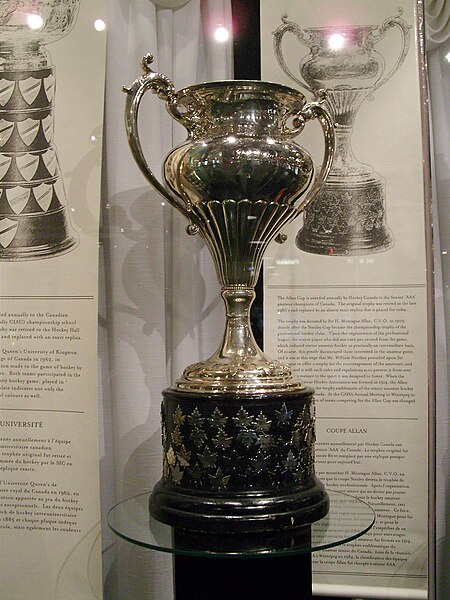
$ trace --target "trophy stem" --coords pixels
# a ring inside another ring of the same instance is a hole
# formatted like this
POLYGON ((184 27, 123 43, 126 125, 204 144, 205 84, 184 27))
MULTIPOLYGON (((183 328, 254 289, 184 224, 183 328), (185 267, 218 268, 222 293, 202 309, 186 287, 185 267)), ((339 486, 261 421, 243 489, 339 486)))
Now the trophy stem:
POLYGON ((250 310, 256 294, 253 288, 245 287, 246 288, 223 287, 221 294, 226 306, 226 323, 223 341, 218 353, 221 358, 237 359, 241 360, 244 358, 254 358, 262 354, 254 338, 250 322, 250 310))
POLYGON ((176 381, 173 389, 204 394, 229 393, 242 395, 301 391, 306 387, 294 376, 289 366, 279 361, 270 359, 259 347, 253 335, 250 322, 250 309, 256 294, 253 287, 241 286, 224 286, 221 293, 226 307, 226 322, 224 336, 218 350, 208 359, 188 366, 184 371, 183 376, 176 381))

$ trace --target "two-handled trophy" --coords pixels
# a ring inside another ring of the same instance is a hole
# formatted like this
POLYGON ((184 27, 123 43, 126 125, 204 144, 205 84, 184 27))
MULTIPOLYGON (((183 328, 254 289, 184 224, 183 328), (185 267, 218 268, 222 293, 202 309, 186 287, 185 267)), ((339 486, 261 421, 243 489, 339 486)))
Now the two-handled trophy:
POLYGON ((330 169, 334 150, 334 134, 331 120, 320 101, 307 104, 303 94, 286 86, 258 81, 219 81, 190 86, 177 92, 169 79, 149 68, 153 58, 148 54, 143 60, 144 74, 127 89, 126 128, 132 153, 146 179, 188 219, 187 233, 200 235, 206 243, 214 260, 226 308, 225 332, 219 349, 207 360, 188 366, 172 387, 163 391, 162 416, 163 452, 163 476, 154 489, 150 499, 150 512, 157 520, 186 529, 211 532, 261 531, 296 528, 322 518, 328 511, 328 496, 314 472, 314 418, 313 390, 296 379, 288 366, 265 355, 256 344, 250 325, 250 308, 255 296, 254 288, 267 246, 273 240, 283 241, 282 228, 296 218, 319 192, 330 169), (143 95, 149 89, 165 101, 168 113, 188 130, 188 139, 168 153, 163 166, 164 187, 154 176, 145 159, 138 134, 138 110, 143 95), (324 162, 316 175, 312 157, 293 140, 302 130, 306 122, 316 119, 321 123, 325 140, 324 162))
POLYGON ((65 193, 54 142, 54 119, 55 75, 50 56, 44 46, 62 38, 71 31, 78 13, 80 0, 0 0, 0 261, 34 260, 55 256, 73 249, 79 240, 70 224, 65 193))
POLYGON ((313 93, 318 89, 325 89, 335 124, 336 142, 336 152, 332 168, 325 184, 313 204, 305 210, 303 227, 298 234, 295 242, 299 248, 310 253, 336 255, 360 255, 385 251, 394 245, 394 238, 387 224, 385 209, 385 182, 370 165, 364 164, 355 158, 352 147, 351 138, 356 115, 362 103, 391 78, 405 60, 409 47, 409 27, 401 16, 402 10, 398 8, 398 14, 387 19, 379 26, 333 26, 302 28, 296 23, 288 20, 287 15, 281 17, 282 23, 274 33, 274 51, 281 68, 296 84, 313 93), (298 77, 291 71, 283 55, 282 42, 286 33, 291 34, 310 51, 300 60, 298 77), (390 70, 385 70, 386 60, 374 47, 395 27, 402 34, 399 55, 390 70))

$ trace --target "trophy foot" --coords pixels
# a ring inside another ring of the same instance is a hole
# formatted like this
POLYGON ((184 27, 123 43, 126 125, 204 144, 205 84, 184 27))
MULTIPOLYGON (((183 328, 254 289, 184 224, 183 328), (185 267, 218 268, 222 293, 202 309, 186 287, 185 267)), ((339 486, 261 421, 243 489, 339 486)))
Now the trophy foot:
POLYGON ((236 533, 295 529, 311 523, 325 516, 328 511, 328 497, 323 486, 314 473, 314 416, 313 389, 306 388, 297 392, 254 394, 250 396, 241 396, 232 393, 202 394, 169 389, 163 392, 163 444, 164 454, 163 477, 153 490, 149 506, 150 512, 156 519, 175 527, 213 533, 236 533))
POLYGON ((352 183, 336 182, 327 183, 311 205, 305 211, 304 227, 297 234, 295 242, 297 247, 305 252, 324 255, 348 256, 373 254, 383 252, 391 248, 394 244, 394 237, 386 222, 384 205, 385 201, 384 185, 382 180, 376 180, 352 183))
POLYGON ((187 493, 183 490, 171 490, 161 481, 154 487, 149 506, 151 515, 156 519, 174 527, 207 533, 228 533, 233 534, 284 530, 292 530, 312 523, 326 516, 329 508, 329 500, 322 483, 317 479, 306 489, 300 489, 275 495, 268 493, 243 493, 231 495, 229 497, 196 493, 187 493))
POLYGON ((182 378, 178 379, 175 384, 176 389, 182 391, 205 393, 214 393, 229 392, 243 394, 270 392, 297 391, 306 388, 303 384, 295 378, 289 366, 277 360, 271 360, 263 355, 260 361, 258 356, 239 360, 223 358, 196 363, 187 367, 184 372, 182 378))
POLYGON ((251 533, 238 531, 233 532, 223 531, 218 534, 207 532, 190 530, 179 527, 173 529, 173 542, 179 550, 194 548, 198 551, 231 554, 244 553, 266 553, 268 549, 272 551, 290 552, 304 549, 308 551, 311 546, 311 527, 306 526, 287 529, 278 528, 271 531, 252 531, 251 533))
POLYGON ((255 296, 254 288, 241 286, 224 286, 221 293, 226 305, 226 323, 224 336, 221 346, 208 360, 195 363, 186 367, 181 378, 175 381, 175 390, 205 394, 233 393, 241 395, 303 390, 305 386, 296 378, 288 365, 277 360, 273 360, 263 353, 255 341, 250 322, 250 308, 255 296))

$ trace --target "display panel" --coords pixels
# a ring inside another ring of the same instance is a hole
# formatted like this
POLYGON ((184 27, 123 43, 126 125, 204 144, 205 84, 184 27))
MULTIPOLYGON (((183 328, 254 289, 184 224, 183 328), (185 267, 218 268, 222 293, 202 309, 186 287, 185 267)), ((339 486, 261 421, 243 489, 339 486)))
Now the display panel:
POLYGON ((92 599, 101 597, 99 508, 97 389, 97 289, 98 223, 106 26, 103 1, 45 0, 38 2, 0 2, 0 18, 2 66, 0 72, 0 276, 2 283, 0 304, 0 526, 2 542, 0 551, 1 597, 6 600, 92 599))
POLYGON ((379 515, 372 533, 337 551, 324 552, 314 558, 315 587, 317 591, 400 598, 427 597, 428 494, 428 477, 429 319, 429 297, 427 231, 428 152, 424 108, 423 56, 420 6, 413 2, 312 2, 283 1, 278 3, 261 2, 262 77, 313 92, 325 88, 337 131, 336 159, 325 190, 307 210, 302 225, 293 224, 285 231, 289 240, 282 246, 273 245, 264 267, 264 349, 291 363, 303 381, 316 387, 317 409, 316 469, 329 487, 354 494, 369 502, 379 515))

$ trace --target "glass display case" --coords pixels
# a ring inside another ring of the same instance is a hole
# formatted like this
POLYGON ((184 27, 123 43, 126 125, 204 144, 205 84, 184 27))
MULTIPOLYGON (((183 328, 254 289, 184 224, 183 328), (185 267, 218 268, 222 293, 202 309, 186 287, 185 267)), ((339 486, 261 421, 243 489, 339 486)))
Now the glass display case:
POLYGON ((232 594, 235 599, 246 599, 251 594, 268 600, 276 595, 279 599, 290 598, 295 594, 303 598, 311 598, 311 553, 339 546, 361 537, 371 529, 375 521, 375 514, 369 505, 354 497, 329 490, 330 510, 326 516, 312 524, 295 529, 243 534, 229 532, 217 534, 188 530, 166 525, 149 515, 148 507, 150 494, 142 494, 121 502, 112 509, 108 516, 108 523, 114 533, 130 543, 152 550, 174 554, 176 598, 195 598, 199 600, 213 596, 224 600, 232 594), (279 578, 273 577, 275 571, 279 578), (282 586, 278 578, 283 580, 282 586))
POLYGON ((445 543, 448 393, 448 126, 449 41, 448 8, 419 0, 336 0, 142 0, 126 3, 103 0, 0 0, 0 279, 0 528, 3 539, 0 571, 11 574, 1 585, 7 599, 201 600, 220 597, 274 599, 317 596, 446 600, 449 595, 442 567, 448 563, 445 543))

